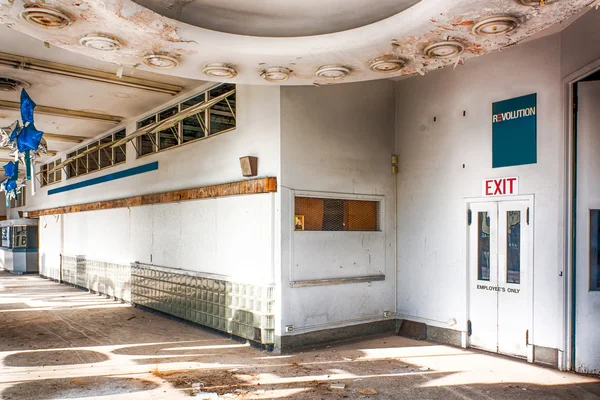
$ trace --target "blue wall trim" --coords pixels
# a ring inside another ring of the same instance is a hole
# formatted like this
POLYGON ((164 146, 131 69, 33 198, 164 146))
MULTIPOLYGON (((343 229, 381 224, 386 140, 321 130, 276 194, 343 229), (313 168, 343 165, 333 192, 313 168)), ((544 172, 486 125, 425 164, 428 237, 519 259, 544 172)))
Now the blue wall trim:
POLYGON ((158 169, 158 161, 132 168, 95 178, 49 190, 48 195, 56 194, 86 187, 119 179, 144 173, 158 169))
POLYGON ((16 253, 24 253, 22 252, 29 253, 37 253, 39 249, 35 248, 14 248, 0 247, 0 250, 3 251, 11 252, 16 253))

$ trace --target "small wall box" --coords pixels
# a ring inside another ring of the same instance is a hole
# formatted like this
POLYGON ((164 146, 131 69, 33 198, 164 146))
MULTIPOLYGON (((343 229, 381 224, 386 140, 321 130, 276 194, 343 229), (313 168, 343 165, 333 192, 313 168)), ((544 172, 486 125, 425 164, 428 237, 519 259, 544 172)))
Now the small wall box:
POLYGON ((258 171, 257 173, 258 158, 251 156, 240 157, 240 165, 242 172, 243 177, 253 177, 257 176, 258 171))

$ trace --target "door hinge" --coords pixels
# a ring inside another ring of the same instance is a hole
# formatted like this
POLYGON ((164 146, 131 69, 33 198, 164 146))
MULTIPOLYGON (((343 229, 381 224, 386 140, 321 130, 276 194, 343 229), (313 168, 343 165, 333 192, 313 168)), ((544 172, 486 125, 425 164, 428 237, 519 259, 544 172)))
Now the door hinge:
POLYGON ((472 212, 473 211, 469 210, 467 212, 467 219, 468 225, 471 225, 472 221, 472 212))
POLYGON ((529 332, 530 331, 526 330, 526 336, 525 334, 526 343, 527 347, 529 344, 529 332))
POLYGON ((467 323, 467 331, 469 338, 472 334, 472 325, 471 320, 468 320, 467 323))
POLYGON ((530 223, 530 209, 531 208, 527 207, 526 214, 526 222, 528 226, 530 223))

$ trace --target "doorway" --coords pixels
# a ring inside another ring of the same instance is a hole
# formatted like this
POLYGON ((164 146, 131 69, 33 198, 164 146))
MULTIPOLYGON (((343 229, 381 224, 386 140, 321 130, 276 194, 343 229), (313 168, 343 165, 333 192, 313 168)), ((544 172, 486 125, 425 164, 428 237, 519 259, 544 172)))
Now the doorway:
POLYGON ((573 211, 574 231, 572 289, 573 296, 572 301, 572 368, 579 372, 599 373, 600 369, 600 342, 597 335, 600 330, 600 181, 598 173, 600 169, 600 116, 598 112, 600 108, 600 73, 595 73, 575 84, 574 109, 574 144, 575 152, 574 163, 575 175, 573 181, 574 192, 573 211))
POLYGON ((532 220, 532 199, 472 202, 468 204, 468 271, 469 293, 469 342, 470 346, 496 353, 526 358, 531 358, 529 349, 532 315, 532 274, 533 270, 532 255, 533 234, 532 220))

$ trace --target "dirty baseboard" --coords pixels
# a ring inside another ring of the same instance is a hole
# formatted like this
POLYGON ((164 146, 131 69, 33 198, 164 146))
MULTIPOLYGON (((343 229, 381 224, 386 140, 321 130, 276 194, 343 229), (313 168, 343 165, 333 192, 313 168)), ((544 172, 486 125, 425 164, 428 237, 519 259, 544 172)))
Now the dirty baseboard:
POLYGON ((539 364, 550 366, 558 369, 558 351, 557 349, 534 345, 534 363, 539 364))
POLYGON ((276 336, 275 341, 275 348, 283 353, 287 353, 311 347, 317 347, 323 345, 387 333, 391 333, 395 332, 396 322, 395 318, 367 323, 317 331, 290 335, 276 336))
POLYGON ((399 324, 398 335, 417 340, 428 340, 448 344, 459 347, 461 346, 461 332, 456 330, 438 327, 419 322, 408 320, 398 320, 399 324))

